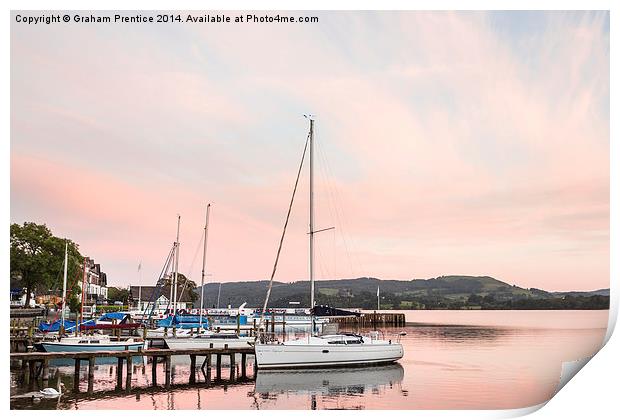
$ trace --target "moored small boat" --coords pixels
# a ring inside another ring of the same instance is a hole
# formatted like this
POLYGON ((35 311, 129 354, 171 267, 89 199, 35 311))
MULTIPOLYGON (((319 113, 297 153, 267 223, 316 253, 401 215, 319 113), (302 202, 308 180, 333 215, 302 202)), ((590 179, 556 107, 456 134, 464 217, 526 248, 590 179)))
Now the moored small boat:
POLYGON ((46 352, 79 352, 102 351, 119 351, 130 350, 135 351, 145 349, 145 342, 141 340, 134 340, 132 337, 126 340, 114 341, 107 335, 90 335, 88 336, 64 337, 57 341, 43 341, 38 345, 46 352))

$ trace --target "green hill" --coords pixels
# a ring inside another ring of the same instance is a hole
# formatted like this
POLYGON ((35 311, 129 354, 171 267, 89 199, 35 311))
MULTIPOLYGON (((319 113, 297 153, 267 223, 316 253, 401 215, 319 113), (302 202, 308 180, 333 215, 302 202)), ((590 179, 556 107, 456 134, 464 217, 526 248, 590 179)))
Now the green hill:
MULTIPOLYGON (((605 289, 592 292, 550 292, 534 288, 526 289, 486 276, 451 275, 428 279, 398 280, 383 280, 367 277, 354 279, 324 280, 315 282, 317 303, 344 308, 376 309, 377 304, 376 289, 380 287, 381 309, 556 309, 599 309, 609 306, 609 290, 605 289)), ((247 301, 248 307, 260 307, 264 303, 268 281, 245 281, 239 282, 223 283, 221 289, 220 306, 230 305, 236 307, 247 301)), ((290 283, 274 282, 269 307, 290 307, 289 302, 300 302, 299 307, 309 307, 309 281, 299 281, 290 283)), ((205 304, 209 307, 216 306, 219 284, 205 284, 205 304)))

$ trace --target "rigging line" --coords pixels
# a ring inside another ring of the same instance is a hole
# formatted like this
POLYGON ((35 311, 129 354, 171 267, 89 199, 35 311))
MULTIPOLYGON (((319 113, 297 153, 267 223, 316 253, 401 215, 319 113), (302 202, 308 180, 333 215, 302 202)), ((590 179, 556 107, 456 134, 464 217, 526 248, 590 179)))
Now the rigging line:
MULTIPOLYGON (((341 214, 336 196, 338 192, 334 182, 332 182, 333 175, 326 155, 323 151, 322 145, 319 143, 317 148, 319 153, 318 153, 324 164, 325 176, 326 183, 328 187, 327 189, 328 202, 333 208, 336 222, 339 227, 339 234, 342 241, 349 265, 351 276, 354 277, 353 263, 351 257, 350 248, 345 235, 348 229, 342 219, 341 214)), ((331 213, 331 208, 329 207, 331 213)))
MULTIPOLYGON (((161 283, 163 279, 167 273, 171 258, 173 254, 175 247, 173 246, 170 250, 166 260, 158 278, 156 285, 151 294, 146 310, 150 309, 149 316, 146 322, 150 322, 152 316, 155 309, 155 302, 156 294, 162 287, 161 283)), ((165 287, 165 281, 164 284, 165 287)))
MULTIPOLYGON (((178 247, 179 243, 175 241, 172 248, 170 260, 167 264, 165 273, 164 274, 164 279, 165 279, 168 274, 168 270, 170 269, 170 274, 169 278, 170 282, 170 298, 166 306, 166 312, 167 314, 173 302, 174 295, 173 290, 174 282, 172 269, 175 268, 175 258, 178 251, 178 247)), ((164 290, 168 287, 165 281, 162 286, 164 290)))
MULTIPOLYGON (((356 277, 353 268, 353 262, 351 256, 350 241, 355 248, 356 244, 352 237, 350 237, 348 242, 345 233, 348 232, 348 224, 345 224, 344 220, 346 220, 341 213, 338 203, 341 205, 342 201, 340 191, 336 184, 331 182, 333 175, 329 161, 323 152, 321 147, 319 145, 319 156, 321 156, 325 164, 326 170, 328 174, 327 179, 329 185, 328 192, 332 200, 337 220, 340 226, 339 233, 342 239, 349 264, 352 276, 356 277)), ((358 256, 354 254, 356 258, 358 268, 364 269, 358 256)))
MULTIPOLYGON (((188 271, 188 275, 192 275, 192 272, 195 261, 197 257, 200 246, 203 242, 204 237, 204 233, 205 232, 201 233, 201 238, 198 244, 197 245, 194 256, 191 263, 190 267, 188 271)), ((184 283, 179 296, 182 297, 187 285, 189 279, 190 278, 186 276, 186 280, 184 283)))
POLYGON ((272 289, 273 281, 275 276, 280 255, 285 235, 294 201, 295 196, 303 166, 310 137, 310 133, 308 133, 303 152, 292 194, 285 221, 277 252, 269 283, 267 294, 264 303, 258 327, 259 332, 261 330, 264 319, 264 316, 272 289))

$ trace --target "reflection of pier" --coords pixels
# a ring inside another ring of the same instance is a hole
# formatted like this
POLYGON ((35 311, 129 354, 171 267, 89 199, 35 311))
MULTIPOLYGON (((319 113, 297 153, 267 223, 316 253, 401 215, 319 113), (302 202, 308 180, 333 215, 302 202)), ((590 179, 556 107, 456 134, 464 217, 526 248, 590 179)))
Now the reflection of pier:
MULTIPOLYGON (((130 389, 112 389, 88 393, 75 393, 64 395, 62 400, 55 399, 43 399, 37 402, 39 409, 49 409, 68 408, 81 401, 93 401, 118 397, 136 396, 136 401, 143 397, 153 397, 159 394, 166 394, 169 396, 168 403, 172 405, 168 409, 174 409, 174 396, 176 391, 198 390, 196 391, 204 390, 221 389, 226 391, 245 386, 254 382, 254 378, 238 375, 233 379, 212 380, 207 383, 206 376, 194 383, 175 383, 168 386, 162 386, 151 384, 144 386, 135 386, 130 389)), ((11 397, 11 408, 31 408, 31 405, 19 405, 22 404, 27 404, 31 401, 30 393, 22 395, 16 395, 11 397)), ((199 395, 196 409, 202 409, 199 395)))
POLYGON ((94 393, 94 375, 96 359, 117 358, 117 367, 116 390, 123 390, 123 365, 126 365, 125 390, 131 389, 133 359, 137 357, 151 359, 153 385, 157 384, 157 365, 162 362, 164 366, 164 382, 166 387, 171 386, 172 356, 190 356, 190 373, 189 384, 196 384, 197 357, 205 357, 200 369, 205 376, 207 385, 211 383, 211 375, 212 359, 215 355, 215 382, 222 381, 222 355, 230 360, 230 381, 234 381, 236 374, 236 361, 237 355, 241 355, 240 370, 240 377, 246 378, 247 355, 255 353, 253 348, 243 349, 224 348, 211 348, 184 350, 154 349, 135 351, 106 351, 84 352, 42 352, 14 353, 10 354, 10 360, 21 362, 24 384, 28 385, 41 379, 43 387, 47 387, 50 379, 50 361, 59 360, 74 360, 74 392, 79 392, 79 377, 81 361, 88 360, 88 393, 94 393))

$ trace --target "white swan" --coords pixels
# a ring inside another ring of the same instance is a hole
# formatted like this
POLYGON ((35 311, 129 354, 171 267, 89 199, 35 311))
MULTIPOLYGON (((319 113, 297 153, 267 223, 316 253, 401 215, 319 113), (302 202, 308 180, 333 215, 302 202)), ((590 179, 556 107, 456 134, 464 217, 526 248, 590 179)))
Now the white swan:
POLYGON ((39 393, 40 393, 41 397, 45 398, 49 398, 58 397, 63 394, 62 393, 62 389, 65 385, 60 381, 58 381, 58 389, 50 388, 52 387, 42 389, 39 393))

